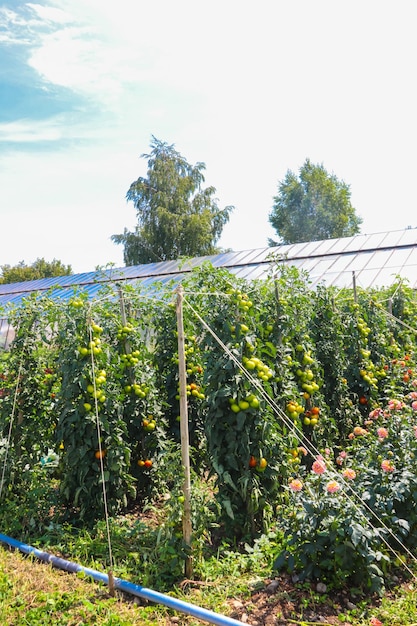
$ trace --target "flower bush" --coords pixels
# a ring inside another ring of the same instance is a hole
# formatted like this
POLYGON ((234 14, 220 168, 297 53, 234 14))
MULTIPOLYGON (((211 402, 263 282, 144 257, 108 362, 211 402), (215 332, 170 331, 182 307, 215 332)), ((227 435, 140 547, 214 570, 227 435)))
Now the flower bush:
POLYGON ((338 479, 333 477, 337 471, 328 459, 325 466, 323 459, 319 457, 314 461, 316 469, 305 475, 303 481, 293 478, 289 483, 289 489, 292 493, 290 510, 281 521, 279 530, 284 532, 284 547, 273 565, 278 570, 286 569, 289 573, 296 573, 300 580, 316 579, 330 583, 335 587, 340 587, 347 583, 365 587, 372 591, 381 591, 384 586, 384 574, 389 558, 379 536, 380 530, 369 525, 367 516, 359 516, 357 506, 352 496, 350 487, 344 479, 345 474, 351 482, 356 478, 354 470, 347 468, 339 473, 338 479))
POLYGON ((370 411, 364 425, 356 425, 348 437, 349 445, 332 461, 329 454, 316 456, 309 471, 304 471, 304 475, 290 478, 288 489, 291 494, 291 511, 282 522, 281 527, 285 535, 285 547, 276 560, 275 567, 297 573, 301 579, 312 578, 330 581, 337 586, 349 582, 380 592, 384 589, 386 574, 396 552, 406 554, 409 546, 415 546, 417 535, 417 514, 415 504, 417 493, 417 425, 413 407, 414 391, 401 398, 390 398, 385 407, 377 407, 370 411))

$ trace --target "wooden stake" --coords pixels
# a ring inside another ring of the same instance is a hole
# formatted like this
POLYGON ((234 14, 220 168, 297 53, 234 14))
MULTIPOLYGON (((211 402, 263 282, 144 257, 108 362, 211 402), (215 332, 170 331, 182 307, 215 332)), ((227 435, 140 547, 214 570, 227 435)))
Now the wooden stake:
POLYGON ((357 294, 356 279, 356 275, 355 271, 352 271, 352 282, 353 286, 354 302, 357 303, 357 294))
MULTIPOLYGON (((178 348, 179 370, 180 420, 181 444, 182 463, 184 474, 183 492, 184 496, 183 529, 183 539, 185 544, 191 552, 191 538, 192 533, 191 514, 191 491, 190 468, 189 442, 188 421, 188 407, 186 389, 187 382, 186 375, 185 342, 183 320, 183 289, 181 283, 176 290, 177 294, 176 310, 177 318, 178 348)), ((193 576, 193 568, 191 553, 186 557, 185 566, 185 576, 190 580, 193 576)))
MULTIPOLYGON (((122 289, 119 284, 118 288, 120 309, 121 315, 121 321, 123 326, 127 326, 127 318, 124 298, 122 289)), ((132 351, 130 342, 128 339, 124 339, 123 344, 125 354, 129 355, 132 351)), ((128 377, 131 384, 135 382, 134 374, 132 368, 129 367, 127 371, 128 377)))
POLYGON ((115 595, 115 584, 113 572, 114 571, 110 570, 108 572, 108 583, 109 595, 112 597, 116 596, 115 595))

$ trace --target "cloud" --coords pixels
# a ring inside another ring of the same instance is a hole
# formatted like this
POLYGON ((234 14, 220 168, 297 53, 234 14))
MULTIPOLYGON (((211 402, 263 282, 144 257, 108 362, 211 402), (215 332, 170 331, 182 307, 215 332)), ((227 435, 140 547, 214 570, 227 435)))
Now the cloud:
POLYGON ((27 4, 17 1, 12 9, 6 6, 0 6, 0 23, 2 27, 0 34, 0 42, 10 45, 23 47, 35 45, 45 28, 45 24, 43 20, 38 17, 29 4, 27 4))
POLYGON ((37 122, 35 126, 31 120, 21 120, 4 124, 0 124, 0 143, 28 143, 56 141, 62 139, 62 128, 58 117, 55 121, 48 120, 47 122, 37 122))
MULTIPOLYGON (((261 0, 255 5, 247 0, 212 0, 209 4, 186 0, 154 0, 145 4, 134 0, 53 0, 33 2, 14 0, 0 8, 0 40, 8 55, 0 58, 0 145, 0 213, 33 211, 27 238, 36 231, 36 214, 46 216, 37 242, 57 246, 70 250, 78 229, 89 242, 94 231, 94 248, 98 253, 100 232, 106 241, 111 234, 133 226, 134 211, 123 200, 130 182, 146 172, 146 164, 138 155, 148 151, 151 134, 172 144, 191 162, 206 162, 206 183, 216 186, 220 205, 233 204, 237 207, 225 229, 222 245, 239 249, 264 246, 269 235, 267 216, 279 183, 288 168, 297 171, 308 156, 351 185, 354 206, 365 219, 364 229, 399 227, 409 224, 413 191, 413 151, 417 138, 414 112, 417 104, 412 79, 416 46, 411 16, 414 0, 394 6, 385 0, 322 2, 261 0), (63 232, 54 225, 61 213, 68 217, 63 232), (4 98, 6 82, 14 96, 4 98)), ((0 251, 11 256, 19 246, 18 237, 11 248, 0 251)))
POLYGON ((72 19, 69 13, 59 8, 55 7, 42 5, 35 3, 26 3, 26 6, 34 12, 39 18, 43 22, 48 22, 52 24, 65 24, 73 20, 72 19))

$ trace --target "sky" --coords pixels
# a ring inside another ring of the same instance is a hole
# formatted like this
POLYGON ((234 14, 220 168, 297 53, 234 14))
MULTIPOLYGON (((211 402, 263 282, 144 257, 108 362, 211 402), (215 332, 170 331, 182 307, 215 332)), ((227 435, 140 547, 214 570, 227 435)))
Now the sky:
POLYGON ((355 213, 362 218, 361 233, 368 234, 417 226, 415 195, 417 120, 415 0, 227 0, 151 0, 55 0, 34 2, 0 0, 0 265, 30 264, 39 258, 60 260, 78 274, 109 265, 123 267, 123 247, 113 243, 110 237, 136 225, 134 204, 126 202, 126 190, 140 176, 146 176, 147 162, 143 155, 149 152, 152 136, 173 145, 190 163, 205 162, 205 185, 214 185, 219 206, 234 205, 234 209, 217 245, 237 251, 265 247, 276 235, 268 221, 278 187, 289 170, 297 173, 307 158, 349 185, 355 213))

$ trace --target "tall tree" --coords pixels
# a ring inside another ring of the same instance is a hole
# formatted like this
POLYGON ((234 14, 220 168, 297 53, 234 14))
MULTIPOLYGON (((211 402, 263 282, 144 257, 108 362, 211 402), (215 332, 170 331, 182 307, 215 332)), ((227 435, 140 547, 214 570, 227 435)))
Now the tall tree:
MULTIPOLYGON (((298 178, 292 171, 288 170, 284 180, 279 183, 278 195, 274 197, 274 205, 269 217, 269 221, 280 237, 280 243, 293 243, 351 236, 359 233, 362 218, 358 217, 355 210, 350 201, 350 189, 348 185, 328 173, 323 165, 313 164, 307 159, 300 169, 298 178)), ((276 241, 270 240, 269 245, 277 245, 276 241)))
POLYGON ((140 155, 148 161, 147 178, 141 177, 131 184, 126 196, 127 200, 133 202, 137 212, 138 223, 133 232, 126 230, 121 234, 116 234, 111 237, 115 244, 124 244, 124 261, 126 265, 132 265, 174 259, 184 256, 192 257, 213 254, 219 251, 216 244, 220 237, 224 226, 228 221, 232 206, 220 209, 214 196, 216 189, 211 186, 203 189, 205 164, 201 163, 192 166, 171 145, 152 137, 150 154, 140 155))
POLYGON ((8 284, 18 282, 23 282, 43 278, 54 277, 72 274, 72 269, 70 265, 66 266, 60 261, 55 259, 48 263, 44 258, 38 258, 32 265, 26 265, 23 260, 15 266, 5 265, 0 266, 0 284, 8 284))

